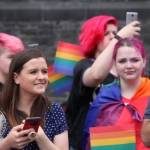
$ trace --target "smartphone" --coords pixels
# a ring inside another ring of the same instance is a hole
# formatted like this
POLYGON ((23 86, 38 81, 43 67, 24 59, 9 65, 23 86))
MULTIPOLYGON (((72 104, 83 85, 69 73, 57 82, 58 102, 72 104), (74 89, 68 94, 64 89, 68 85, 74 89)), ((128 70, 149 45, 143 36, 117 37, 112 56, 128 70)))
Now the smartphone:
POLYGON ((29 48, 38 49, 39 45, 38 43, 33 43, 35 44, 29 44, 28 46, 29 48))
POLYGON ((138 13, 136 12, 127 12, 126 15, 126 25, 130 24, 131 22, 139 20, 138 19, 138 13))
POLYGON ((24 125, 24 129, 23 127, 24 130, 32 128, 36 131, 34 132, 37 132, 40 124, 41 118, 42 117, 29 117, 27 118, 26 119, 24 125))

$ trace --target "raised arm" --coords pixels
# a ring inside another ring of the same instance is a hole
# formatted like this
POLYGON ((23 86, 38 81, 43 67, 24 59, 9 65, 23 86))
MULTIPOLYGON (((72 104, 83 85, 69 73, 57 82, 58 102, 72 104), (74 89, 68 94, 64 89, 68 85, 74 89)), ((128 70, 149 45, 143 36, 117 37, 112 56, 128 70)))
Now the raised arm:
MULTIPOLYGON (((108 74, 111 68, 112 59, 112 55, 114 48, 115 44, 117 43, 117 39, 113 38, 109 44, 105 49, 97 58, 91 67, 86 70, 83 76, 83 83, 84 85, 89 87, 93 87, 97 85, 103 81, 108 74)), ((118 35, 122 38, 128 37, 139 36, 140 28, 140 27, 135 26, 141 23, 137 22, 139 21, 134 21, 120 30, 117 34, 118 35)))

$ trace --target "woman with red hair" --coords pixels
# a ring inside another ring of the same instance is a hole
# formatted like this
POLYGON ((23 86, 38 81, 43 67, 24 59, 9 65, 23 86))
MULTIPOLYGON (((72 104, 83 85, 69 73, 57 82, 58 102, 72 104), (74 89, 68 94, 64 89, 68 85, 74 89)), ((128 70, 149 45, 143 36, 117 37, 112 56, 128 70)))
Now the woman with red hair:
POLYGON ((18 38, 14 36, 6 34, 7 33, 0 33, 0 92, 4 83, 5 85, 6 78, 8 74, 9 68, 10 63, 14 55, 20 51, 24 50, 24 46, 21 40, 18 38))
POLYGON ((136 21, 126 26, 117 33, 117 22, 115 18, 111 16, 96 16, 86 21, 83 25, 81 33, 79 37, 82 52, 87 59, 84 59, 78 62, 74 68, 73 81, 72 87, 68 101, 66 112, 66 116, 69 127, 69 138, 70 150, 82 150, 82 140, 83 128, 87 112, 91 103, 97 94, 94 93, 98 93, 100 88, 104 84, 108 84, 115 80, 117 74, 115 70, 112 66, 112 55, 114 47, 120 37, 122 38, 129 37, 138 36, 140 31, 140 27, 135 26, 140 23, 136 21))

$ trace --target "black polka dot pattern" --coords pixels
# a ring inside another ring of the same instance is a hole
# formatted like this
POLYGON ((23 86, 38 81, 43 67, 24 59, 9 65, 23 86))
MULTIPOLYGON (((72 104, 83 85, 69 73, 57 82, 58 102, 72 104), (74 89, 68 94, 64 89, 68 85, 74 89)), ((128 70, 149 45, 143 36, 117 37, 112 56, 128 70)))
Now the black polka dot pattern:
MULTIPOLYGON (((66 121, 65 115, 60 105, 56 103, 52 102, 52 112, 50 112, 50 108, 47 108, 47 110, 45 114, 45 118, 46 118, 45 122, 45 126, 44 131, 48 138, 53 142, 54 136, 60 134, 65 131, 69 129, 68 128, 66 121)), ((37 143, 35 141, 30 143, 27 146, 22 149, 23 150, 39 150, 37 143)), ((3 137, 4 139, 7 136, 10 131, 11 130, 9 125, 7 121, 7 129, 3 137)), ((16 150, 18 149, 13 148, 10 150, 16 150)))

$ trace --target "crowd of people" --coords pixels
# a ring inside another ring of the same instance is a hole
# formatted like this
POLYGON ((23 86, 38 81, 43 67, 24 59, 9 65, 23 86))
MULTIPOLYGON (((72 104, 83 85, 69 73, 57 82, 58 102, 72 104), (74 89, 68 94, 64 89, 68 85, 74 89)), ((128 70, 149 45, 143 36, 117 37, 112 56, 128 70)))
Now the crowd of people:
POLYGON ((149 100, 150 94, 150 80, 144 76, 144 70, 146 63, 146 52, 143 44, 139 37, 141 29, 137 20, 127 25, 118 31, 117 26, 117 20, 112 16, 107 16, 96 16, 88 20, 83 24, 79 40, 82 52, 85 58, 77 63, 73 72, 73 81, 65 112, 59 104, 53 102, 44 94, 48 83, 48 66, 46 57, 42 54, 40 50, 28 49, 25 48, 22 41, 17 37, 0 32, 0 119, 0 150, 15 150, 19 149, 26 150, 36 149, 45 150, 91 150, 90 135, 90 127, 97 127, 112 126, 110 127, 122 126, 130 124, 134 125, 135 137, 136 141, 135 145, 137 150, 148 150, 150 146, 150 104, 149 100), (33 133, 33 128, 24 130, 24 120, 29 117, 41 117, 40 125, 36 137, 32 139, 28 138, 28 134, 33 133))

